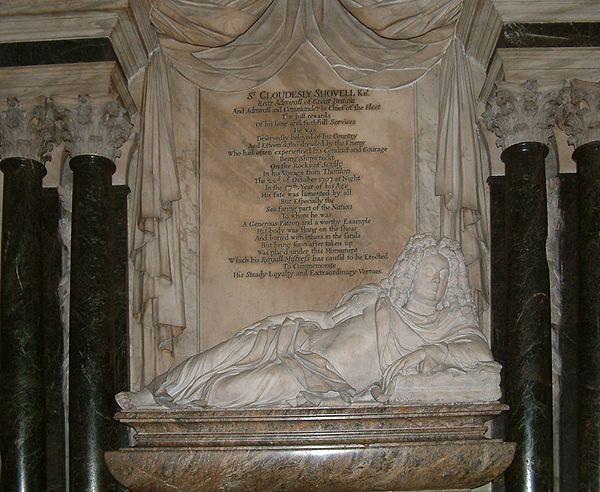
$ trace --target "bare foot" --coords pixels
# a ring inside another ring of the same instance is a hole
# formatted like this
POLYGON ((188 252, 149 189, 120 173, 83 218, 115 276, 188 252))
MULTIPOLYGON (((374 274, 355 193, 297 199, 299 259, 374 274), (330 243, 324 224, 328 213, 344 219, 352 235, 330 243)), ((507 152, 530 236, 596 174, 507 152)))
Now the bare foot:
POLYGON ((141 407, 158 406, 152 394, 147 388, 143 388, 140 392, 122 392, 117 394, 115 398, 119 406, 124 410, 136 409, 141 407))

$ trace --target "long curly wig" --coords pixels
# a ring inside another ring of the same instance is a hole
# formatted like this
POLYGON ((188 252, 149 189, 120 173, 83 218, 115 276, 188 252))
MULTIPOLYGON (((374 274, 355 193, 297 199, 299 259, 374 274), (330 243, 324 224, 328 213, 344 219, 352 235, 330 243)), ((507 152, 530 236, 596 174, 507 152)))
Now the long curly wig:
POLYGON ((448 282, 445 294, 436 309, 448 308, 456 315, 463 317, 464 321, 473 324, 478 324, 477 310, 469 288, 466 267, 460 244, 456 241, 445 237, 438 240, 430 233, 413 235, 407 243, 404 250, 395 263, 388 277, 380 282, 380 285, 397 305, 404 306, 408 300, 411 292, 414 279, 425 257, 438 254, 443 256, 448 260, 449 268, 448 282))

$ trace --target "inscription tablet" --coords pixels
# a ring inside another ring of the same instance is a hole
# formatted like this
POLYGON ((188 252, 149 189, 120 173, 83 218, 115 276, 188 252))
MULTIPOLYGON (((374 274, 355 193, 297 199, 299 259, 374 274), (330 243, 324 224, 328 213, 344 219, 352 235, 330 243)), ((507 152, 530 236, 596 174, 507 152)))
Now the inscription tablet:
POLYGON ((327 309, 352 287, 380 279, 388 272, 407 239, 415 232, 415 204, 413 126, 413 93, 411 88, 390 91, 359 88, 342 81, 312 46, 305 44, 291 59, 282 71, 265 84, 248 91, 230 93, 202 90, 200 97, 200 181, 201 187, 200 236, 201 282, 200 289, 202 348, 206 349, 229 337, 242 327, 269 314, 307 309, 327 309))

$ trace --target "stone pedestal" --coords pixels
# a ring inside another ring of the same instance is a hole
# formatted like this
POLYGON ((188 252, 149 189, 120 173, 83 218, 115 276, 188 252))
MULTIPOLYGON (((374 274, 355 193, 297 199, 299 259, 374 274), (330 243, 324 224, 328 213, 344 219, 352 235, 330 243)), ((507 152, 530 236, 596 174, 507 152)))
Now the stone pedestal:
POLYGON ((507 409, 502 404, 454 404, 450 405, 317 408, 231 410, 154 410, 117 413, 116 419, 134 428, 136 445, 132 448, 106 453, 106 460, 112 475, 131 491, 154 490, 208 491, 237 490, 323 491, 469 489, 485 484, 503 472, 513 458, 514 444, 485 438, 485 422, 507 409))

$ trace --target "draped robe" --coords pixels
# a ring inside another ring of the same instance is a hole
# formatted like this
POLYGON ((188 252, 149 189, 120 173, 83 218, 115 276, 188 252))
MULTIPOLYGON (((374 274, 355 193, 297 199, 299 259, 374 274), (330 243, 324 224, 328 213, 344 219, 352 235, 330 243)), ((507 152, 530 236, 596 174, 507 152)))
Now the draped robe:
POLYGON ((351 402, 355 394, 367 395, 371 386, 382 388, 384 396, 394 377, 386 375, 386 369, 403 357, 422 347, 428 357, 438 358, 434 361, 435 371, 442 371, 448 368, 467 370, 492 359, 485 337, 477 327, 466 323, 461 315, 450 308, 444 308, 429 315, 421 315, 398 306, 376 286, 364 286, 344 297, 336 312, 342 311, 359 296, 371 304, 357 314, 347 309, 353 316, 338 321, 332 328, 323 328, 317 322, 297 317, 287 317, 283 321, 258 330, 243 330, 230 339, 185 361, 153 381, 149 388, 158 403, 166 405, 212 406, 217 407, 267 406, 351 402), (349 367, 336 367, 328 360, 326 348, 312 350, 312 340, 324 331, 340 329, 338 340, 344 348, 344 333, 354 329, 364 330, 365 337, 373 337, 373 344, 354 344, 346 349, 356 351, 356 358, 368 357, 372 364, 379 366, 379 380, 364 381, 363 387, 352 387, 344 376, 349 367), (360 353, 366 349, 374 353, 360 353), (431 350, 435 346, 442 350, 431 350))

